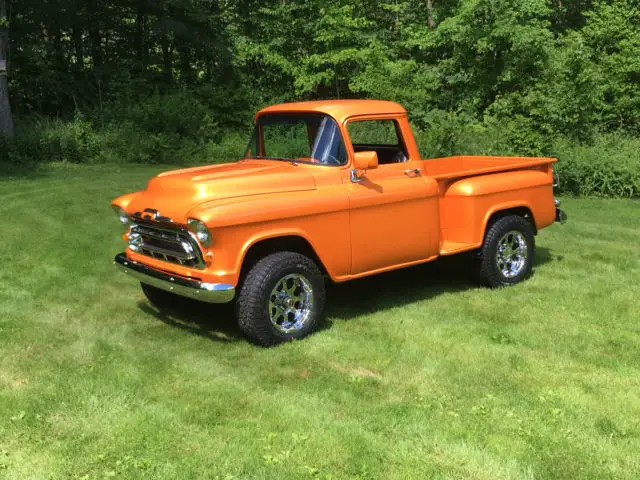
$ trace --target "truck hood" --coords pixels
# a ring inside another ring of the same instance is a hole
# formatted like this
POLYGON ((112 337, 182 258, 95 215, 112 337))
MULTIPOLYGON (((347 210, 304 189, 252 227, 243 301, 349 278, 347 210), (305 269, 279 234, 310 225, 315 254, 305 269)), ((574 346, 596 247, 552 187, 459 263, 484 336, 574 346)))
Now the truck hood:
POLYGON ((165 172, 150 180, 146 189, 134 195, 126 207, 128 213, 142 212, 146 209, 156 209, 161 216, 168 217, 179 223, 186 223, 188 212, 207 202, 258 195, 315 190, 316 184, 313 176, 299 167, 286 162, 249 160, 234 163, 165 172))

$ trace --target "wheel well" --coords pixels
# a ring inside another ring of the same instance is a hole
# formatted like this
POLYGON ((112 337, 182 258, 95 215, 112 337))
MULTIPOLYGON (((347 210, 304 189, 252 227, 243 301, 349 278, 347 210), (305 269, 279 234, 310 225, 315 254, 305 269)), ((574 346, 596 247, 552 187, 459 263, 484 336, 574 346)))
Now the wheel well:
POLYGON ((522 207, 516 207, 498 211, 493 213, 489 220, 485 229, 485 234, 492 225, 498 220, 507 216, 512 215, 517 215, 522 217, 529 221, 533 229, 535 236, 538 232, 533 214, 529 208, 524 206, 522 207))
POLYGON ((292 235, 267 239, 254 243, 246 253, 242 265, 240 279, 244 278, 253 265, 263 258, 273 253, 284 251, 294 252, 306 256, 315 262, 323 274, 328 274, 325 267, 313 248, 307 240, 299 236, 292 235))

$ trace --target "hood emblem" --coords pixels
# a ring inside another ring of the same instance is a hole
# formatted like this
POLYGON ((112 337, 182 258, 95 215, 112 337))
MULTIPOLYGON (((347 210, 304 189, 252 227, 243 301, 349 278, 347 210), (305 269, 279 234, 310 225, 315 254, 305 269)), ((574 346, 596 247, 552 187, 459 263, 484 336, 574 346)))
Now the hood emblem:
POLYGON ((160 222, 165 223, 175 223, 171 218, 161 216, 159 211, 154 209, 147 208, 142 212, 136 212, 133 216, 134 218, 139 219, 150 221, 160 222))

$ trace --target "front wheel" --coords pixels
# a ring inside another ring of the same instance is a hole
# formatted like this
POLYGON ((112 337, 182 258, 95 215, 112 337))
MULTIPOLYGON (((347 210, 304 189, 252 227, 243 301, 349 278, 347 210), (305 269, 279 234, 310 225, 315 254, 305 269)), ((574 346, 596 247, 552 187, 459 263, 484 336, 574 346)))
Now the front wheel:
POLYGON ((261 259, 251 268, 242 285, 237 300, 237 311, 239 328, 250 340, 260 345, 270 346, 290 340, 300 339, 312 333, 320 324, 323 318, 325 299, 325 286, 323 277, 317 265, 308 257, 292 252, 279 252, 261 259))
POLYGON ((525 279, 531 274, 535 249, 535 241, 533 227, 527 219, 517 215, 511 215, 499 219, 488 228, 480 254, 479 276, 482 283, 493 288, 513 285, 525 279))

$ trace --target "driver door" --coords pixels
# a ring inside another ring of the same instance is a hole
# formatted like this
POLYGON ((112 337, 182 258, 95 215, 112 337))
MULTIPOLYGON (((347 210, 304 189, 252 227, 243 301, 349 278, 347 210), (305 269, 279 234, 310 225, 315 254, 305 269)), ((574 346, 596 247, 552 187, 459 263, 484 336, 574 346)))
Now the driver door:
POLYGON ((359 182, 350 182, 349 194, 352 265, 351 274, 356 276, 425 261, 437 255, 439 234, 439 198, 437 181, 422 175, 424 161, 409 157, 397 120, 383 120, 369 121, 358 121, 355 129, 350 121, 348 128, 355 151, 375 150, 382 161, 376 169, 368 170, 359 182))

